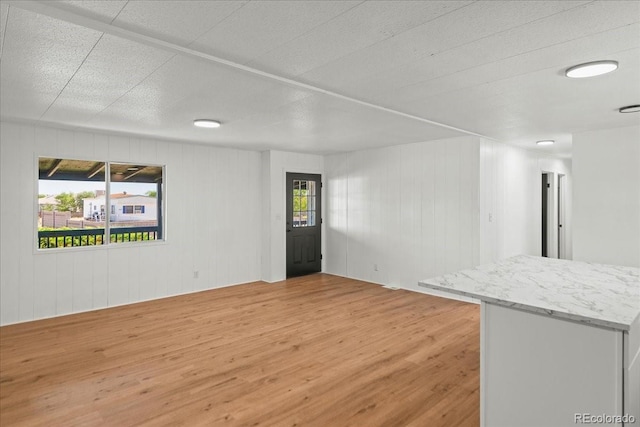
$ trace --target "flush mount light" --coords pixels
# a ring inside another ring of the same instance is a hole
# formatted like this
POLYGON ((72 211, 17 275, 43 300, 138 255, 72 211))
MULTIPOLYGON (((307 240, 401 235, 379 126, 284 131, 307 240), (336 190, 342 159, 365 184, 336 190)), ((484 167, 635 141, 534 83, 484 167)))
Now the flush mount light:
POLYGON ((618 68, 618 61, 604 60, 602 61, 597 61, 581 64, 568 68, 565 72, 565 76, 572 78, 581 78, 597 76, 611 72, 618 68))
POLYGON ((198 127, 207 128, 217 128, 221 126, 220 122, 214 120, 208 119, 198 119, 194 120, 194 126, 198 127))
POLYGON ((556 142, 553 140, 541 140, 536 142, 537 145, 544 146, 552 145, 556 142))
POLYGON ((619 112, 622 113, 629 113, 640 112, 640 105, 632 105, 624 107, 623 107, 619 109, 619 112))

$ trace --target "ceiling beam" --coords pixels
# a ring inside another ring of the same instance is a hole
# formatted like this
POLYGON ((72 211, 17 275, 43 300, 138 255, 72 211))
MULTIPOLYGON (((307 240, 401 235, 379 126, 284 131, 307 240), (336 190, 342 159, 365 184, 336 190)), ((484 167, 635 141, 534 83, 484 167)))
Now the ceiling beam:
POLYGON ((495 141, 496 139, 485 135, 432 120, 348 96, 299 81, 264 71, 205 53, 201 51, 129 30, 55 6, 53 2, 49 2, 33 0, 9 0, 4 2, 15 7, 84 27, 90 29, 176 54, 197 58, 238 70, 243 72, 279 82, 291 86, 322 94, 370 108, 424 123, 465 134, 484 138, 495 141))
POLYGON ((124 177, 123 180, 125 180, 125 181, 135 176, 143 171, 146 167, 147 166, 138 166, 139 169, 136 170, 124 177))
POLYGON ((51 168, 49 170, 47 174, 47 177, 50 178, 54 175, 59 168, 62 162, 62 159, 56 159, 53 164, 51 168))
POLYGON ((95 168, 91 170, 87 176, 88 180, 92 178, 102 170, 105 168, 105 163, 99 163, 95 168))

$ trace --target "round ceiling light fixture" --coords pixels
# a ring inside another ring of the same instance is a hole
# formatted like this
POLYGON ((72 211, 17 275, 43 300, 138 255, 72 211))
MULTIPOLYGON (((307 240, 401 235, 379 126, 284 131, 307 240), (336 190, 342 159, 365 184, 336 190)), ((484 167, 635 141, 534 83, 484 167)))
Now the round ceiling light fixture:
POLYGON ((618 68, 618 62, 611 60, 604 60, 600 61, 597 61, 580 64, 566 69, 565 74, 567 77, 574 78, 581 78, 592 77, 605 74, 613 71, 618 68))
POLYGON ((195 127, 210 128, 219 128, 221 125, 221 123, 217 121, 209 119, 195 119, 193 123, 195 127))
POLYGON ((626 106, 619 109, 619 112, 622 113, 629 113, 640 112, 640 105, 629 105, 631 106, 626 106))
POLYGON ((541 140, 536 142, 536 144, 540 146, 545 146, 552 145, 556 142, 553 140, 541 140))

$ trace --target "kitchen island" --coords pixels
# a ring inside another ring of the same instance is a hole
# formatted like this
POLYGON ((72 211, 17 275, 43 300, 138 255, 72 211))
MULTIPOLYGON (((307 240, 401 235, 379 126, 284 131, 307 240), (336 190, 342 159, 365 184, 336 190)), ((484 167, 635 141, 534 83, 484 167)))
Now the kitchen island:
POLYGON ((456 295, 481 300, 481 425, 491 427, 542 426, 546 427, 591 424, 619 426, 640 426, 640 268, 594 264, 521 255, 492 264, 424 280, 418 285, 456 295))

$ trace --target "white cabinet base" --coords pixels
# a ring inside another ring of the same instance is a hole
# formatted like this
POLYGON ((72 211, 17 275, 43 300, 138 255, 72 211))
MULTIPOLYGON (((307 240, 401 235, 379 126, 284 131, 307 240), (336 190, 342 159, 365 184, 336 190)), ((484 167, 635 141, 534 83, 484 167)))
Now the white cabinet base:
MULTIPOLYGON (((487 427, 556 427, 581 425, 576 419, 577 414, 623 416, 623 332, 616 331, 522 311, 482 302, 481 315, 481 425, 487 427)), ((622 426, 621 422, 597 425, 622 426)))

